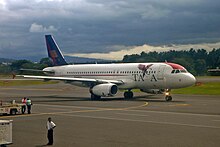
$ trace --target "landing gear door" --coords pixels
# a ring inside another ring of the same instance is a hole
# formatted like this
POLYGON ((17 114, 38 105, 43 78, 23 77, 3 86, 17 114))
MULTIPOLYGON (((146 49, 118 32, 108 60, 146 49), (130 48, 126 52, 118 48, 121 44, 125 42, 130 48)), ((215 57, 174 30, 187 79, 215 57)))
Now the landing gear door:
POLYGON ((164 71, 166 66, 164 65, 160 65, 157 72, 157 79, 160 80, 164 80, 164 71))

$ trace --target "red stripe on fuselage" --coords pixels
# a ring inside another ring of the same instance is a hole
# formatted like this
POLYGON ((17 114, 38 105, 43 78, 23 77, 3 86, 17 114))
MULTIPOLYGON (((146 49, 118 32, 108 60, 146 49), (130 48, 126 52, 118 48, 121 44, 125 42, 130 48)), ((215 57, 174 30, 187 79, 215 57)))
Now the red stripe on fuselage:
POLYGON ((165 63, 169 65, 174 69, 181 69, 179 70, 184 69, 186 69, 184 67, 178 64, 172 63, 165 63))

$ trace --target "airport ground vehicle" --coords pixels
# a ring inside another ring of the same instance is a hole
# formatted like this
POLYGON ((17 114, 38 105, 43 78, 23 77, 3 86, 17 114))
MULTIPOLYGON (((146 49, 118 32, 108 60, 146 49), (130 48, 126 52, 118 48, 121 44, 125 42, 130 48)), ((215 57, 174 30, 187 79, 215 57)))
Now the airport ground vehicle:
POLYGON ((4 115, 4 114, 8 115, 12 115, 21 114, 22 112, 22 106, 26 105, 24 104, 15 103, 15 101, 14 101, 11 103, 2 103, 2 100, 0 103, 0 115, 4 115))
POLYGON ((14 121, 10 120, 0 120, 0 147, 5 147, 10 144, 12 144, 12 122, 14 121))

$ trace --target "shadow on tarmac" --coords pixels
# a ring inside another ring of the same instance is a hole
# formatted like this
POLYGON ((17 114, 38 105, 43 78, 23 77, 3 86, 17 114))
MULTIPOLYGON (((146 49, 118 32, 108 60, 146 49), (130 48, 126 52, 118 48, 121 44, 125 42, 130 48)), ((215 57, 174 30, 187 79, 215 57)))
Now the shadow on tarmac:
MULTIPOLYGON (((166 99, 162 99, 158 97, 153 97, 156 95, 144 95, 142 96, 135 96, 134 98, 130 99, 124 99, 124 97, 105 97, 100 99, 102 100, 92 100, 95 101, 129 101, 146 102, 157 102, 174 103, 182 103, 186 101, 175 100, 168 102, 164 100, 166 99)), ((51 96, 40 96, 42 97, 36 96, 31 96, 30 98, 36 102, 68 102, 73 101, 71 102, 78 101, 93 101, 88 97, 76 97, 70 96, 72 97, 64 96, 58 96, 53 95, 51 96), (36 100, 39 98, 48 98, 44 100, 36 100), (50 99, 51 97, 51 101, 50 99)))
POLYGON ((49 145, 37 145, 34 147, 44 147, 49 145))

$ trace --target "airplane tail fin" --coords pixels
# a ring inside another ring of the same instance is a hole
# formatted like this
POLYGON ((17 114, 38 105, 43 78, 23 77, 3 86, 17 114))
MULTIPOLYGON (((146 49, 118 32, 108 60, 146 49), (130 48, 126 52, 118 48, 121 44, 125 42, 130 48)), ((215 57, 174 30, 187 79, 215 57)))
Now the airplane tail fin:
POLYGON ((62 53, 59 48, 54 39, 52 35, 45 35, 47 49, 48 53, 48 56, 51 60, 52 58, 53 65, 56 66, 67 65, 67 63, 62 54, 62 53))

